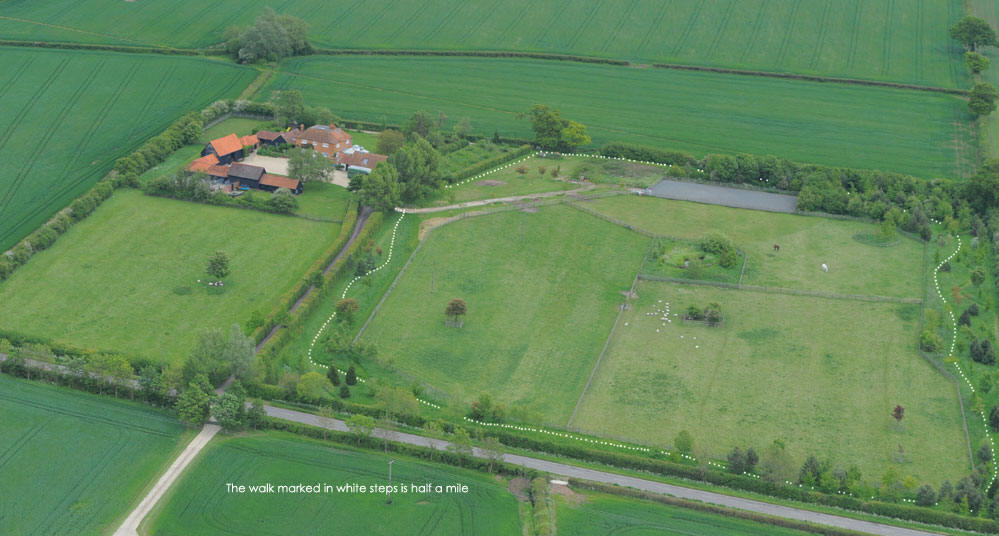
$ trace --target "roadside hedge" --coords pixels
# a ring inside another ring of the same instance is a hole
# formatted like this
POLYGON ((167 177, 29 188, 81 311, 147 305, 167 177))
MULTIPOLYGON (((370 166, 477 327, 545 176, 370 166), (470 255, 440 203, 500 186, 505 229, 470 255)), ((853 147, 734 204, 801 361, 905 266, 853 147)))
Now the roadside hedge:
POLYGON ((770 525, 809 532, 826 536, 858 536, 865 533, 777 517, 770 516, 708 503, 648 492, 631 488, 578 479, 570 478, 569 483, 573 487, 598 491, 604 493, 657 502, 663 504, 694 510, 743 519, 770 525))
POLYGON ((290 310, 291 306, 307 292, 316 273, 321 274, 345 244, 352 232, 358 216, 358 211, 348 209, 337 237, 323 253, 308 269, 305 276, 291 289, 282 294, 275 306, 264 320, 262 325, 255 328, 251 335, 258 345, 270 331, 279 323, 279 319, 290 310))
POLYGON ((318 55, 371 55, 394 56, 422 56, 510 58, 538 59, 623 66, 627 66, 631 63, 624 60, 563 54, 526 52, 506 51, 496 51, 468 50, 464 51, 452 50, 389 49, 315 49, 314 53, 318 55))
POLYGON ((146 53, 153 54, 194 56, 203 54, 203 50, 193 49, 183 49, 164 47, 151 47, 105 44, 34 41, 24 41, 0 39, 0 46, 11 46, 35 48, 92 50, 134 53, 146 53))
POLYGON ((265 363, 269 367, 274 364, 274 360, 282 348, 295 337, 303 332, 306 319, 321 304, 322 300, 331 289, 331 282, 337 280, 342 274, 345 267, 363 244, 378 230, 384 217, 382 213, 376 212, 369 217, 364 228, 344 254, 337 262, 332 265, 327 273, 323 275, 323 284, 318 292, 314 292, 305 298, 293 314, 286 314, 290 305, 297 301, 301 294, 278 312, 270 322, 272 327, 280 324, 285 327, 277 331, 258 351, 265 363))

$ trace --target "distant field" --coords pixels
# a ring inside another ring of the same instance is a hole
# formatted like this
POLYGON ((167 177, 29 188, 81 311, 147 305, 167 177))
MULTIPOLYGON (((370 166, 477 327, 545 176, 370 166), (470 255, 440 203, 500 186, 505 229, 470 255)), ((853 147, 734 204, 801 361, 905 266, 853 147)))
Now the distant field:
POLYGON ((575 492, 551 494, 556 508, 557 526, 559 533, 577 536, 657 536, 664 535, 705 536, 802 536, 808 533, 760 523, 646 501, 595 492, 575 492))
POLYGON ((507 404, 524 403, 548 422, 565 423, 604 342, 619 306, 650 243, 646 238, 566 207, 547 207, 535 213, 509 212, 472 218, 433 230, 361 339, 377 345, 381 360, 391 360, 392 366, 454 396, 454 405, 465 406, 485 391, 507 404), (463 298, 469 306, 463 328, 445 327, 444 308, 451 298, 463 298))
POLYGON ((692 240, 696 240, 709 233, 722 233, 749 255, 743 282, 747 284, 839 293, 916 298, 921 297, 922 245, 915 240, 902 237, 897 245, 888 247, 869 246, 854 239, 855 234, 876 232, 877 228, 869 223, 765 212, 638 196, 617 196, 586 202, 587 207, 653 233, 692 240), (829 273, 821 271, 822 263, 828 264, 829 273), (780 246, 780 252, 773 252, 774 243, 780 246))
POLYGON ((734 446, 762 448, 782 438, 797 467, 812 453, 844 468, 855 463, 867 478, 875 479, 884 473, 901 443, 909 463, 897 466, 899 472, 936 485, 945 479, 958 479, 969 467, 958 401, 952 384, 917 354, 916 345, 920 313, 918 305, 858 302, 650 282, 641 282, 636 290, 639 297, 632 310, 626 311, 572 425, 584 431, 628 438, 668 448, 681 430, 688 430, 695 439, 695 449, 721 459, 734 446), (725 325, 715 328, 684 324, 672 312, 682 314, 690 304, 702 307, 712 301, 721 305, 725 325), (899 431, 890 413, 897 403, 905 408, 904 426, 899 431), (672 322, 662 322, 656 310, 669 303, 672 322))
POLYGON ((87 219, 70 229, 52 248, 37 255, 0 286, 0 327, 85 347, 113 350, 169 360, 183 360, 202 328, 242 325, 254 311, 269 312, 276 299, 304 276, 305 271, 336 238, 340 226, 248 210, 218 207, 145 196, 135 191, 119 191, 87 219), (218 249, 228 252, 232 272, 223 288, 210 288, 196 282, 205 278, 206 257, 218 249))
POLYGON ((663 148, 683 150, 701 156, 711 152, 771 154, 802 162, 849 167, 892 170, 923 177, 958 176, 969 169, 960 159, 973 154, 974 136, 960 125, 970 118, 965 101, 953 96, 903 90, 717 74, 505 59, 365 57, 310 57, 289 60, 260 94, 264 99, 277 89, 296 88, 303 92, 308 102, 330 107, 334 112, 354 119, 400 123, 417 110, 446 113, 452 122, 468 116, 477 134, 532 137, 528 121, 517 116, 538 102, 558 107, 565 116, 586 124, 596 146, 611 141, 626 141, 663 148))
POLYGON ((348 450, 287 434, 269 433, 248 437, 216 439, 179 481, 161 510, 145 523, 150 535, 289 534, 368 534, 382 536, 409 534, 452 536, 510 534, 521 534, 517 499, 499 482, 486 475, 443 465, 397 459, 392 467, 393 485, 434 482, 443 485, 459 483, 469 486, 468 494, 396 493, 388 506, 384 493, 339 495, 335 494, 297 494, 242 495, 226 493, 226 483, 249 485, 264 484, 340 484, 386 485, 389 457, 376 453, 348 450))
POLYGON ((0 475, 0 525, 4 534, 65 534, 88 535, 106 534, 125 516, 180 446, 183 428, 175 418, 144 405, 111 399, 0 375, 0 475))
POLYGON ((116 158, 122 156, 185 112, 197 109, 217 99, 236 96, 252 79, 254 72, 235 65, 195 58, 115 54, 0 47, 0 96, 6 113, 0 114, 0 188, 0 251, 7 249, 103 176, 116 158))
MULTIPOLYGON (((946 29, 963 14, 960 0, 916 0, 906 1, 855 0, 819 4, 794 0, 676 0, 661 3, 653 0, 536 2, 517 0, 494 3, 436 0, 429 3, 410 0, 374 0, 360 4, 346 0, 304 0, 271 3, 275 10, 304 18, 311 23, 310 39, 316 46, 346 48, 461 50, 473 49, 563 53, 625 59, 829 75, 957 87, 968 82, 956 47, 946 29)), ((6 0, 0 24, 1 38, 194 47, 217 43, 228 26, 249 24, 266 4, 250 0, 229 0, 213 3, 211 10, 192 0, 124 3, 119 0, 55 1, 6 0)))

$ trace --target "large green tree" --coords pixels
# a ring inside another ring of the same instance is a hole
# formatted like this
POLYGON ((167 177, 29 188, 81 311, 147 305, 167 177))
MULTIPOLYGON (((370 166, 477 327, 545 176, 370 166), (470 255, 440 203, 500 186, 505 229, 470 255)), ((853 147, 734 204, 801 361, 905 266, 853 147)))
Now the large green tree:
POLYGON ((959 20, 960 21, 950 28, 950 34, 952 38, 962 43, 964 47, 971 51, 976 51, 978 47, 987 46, 999 46, 999 40, 994 29, 984 20, 980 18, 968 15, 959 20))
POLYGON ((335 162, 329 158, 325 157, 314 150, 308 149, 295 149, 290 152, 288 162, 290 175, 306 183, 316 181, 323 181, 332 175, 335 168, 335 162))
POLYGON ((399 181, 399 173, 395 166, 390 163, 384 162, 377 165, 371 173, 365 176, 359 175, 360 179, 360 197, 363 204, 384 212, 390 212, 402 203, 402 187, 399 181))
POLYGON ((535 104, 528 112, 532 129, 535 134, 535 144, 545 149, 555 151, 573 151, 576 147, 589 144, 592 140, 586 131, 586 126, 578 122, 562 118, 560 111, 541 104, 535 104))
POLYGON ((409 141, 388 158, 388 162, 398 170, 402 201, 408 203, 427 197, 441 187, 441 175, 440 168, 442 159, 439 153, 429 142, 418 135, 413 135, 409 141))
POLYGON ((199 426, 207 420, 214 393, 207 377, 200 373, 192 380, 178 398, 175 408, 181 421, 191 426, 199 426))
POLYGON ((228 255, 224 251, 218 250, 209 257, 206 270, 207 274, 213 277, 220 280, 226 277, 230 272, 230 264, 228 255))

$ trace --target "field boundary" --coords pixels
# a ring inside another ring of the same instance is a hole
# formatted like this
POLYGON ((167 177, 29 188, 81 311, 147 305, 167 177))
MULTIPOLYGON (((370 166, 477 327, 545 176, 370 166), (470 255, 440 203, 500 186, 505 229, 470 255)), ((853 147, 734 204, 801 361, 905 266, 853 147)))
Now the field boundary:
MULTIPOLYGON (((621 315, 626 310, 624 306, 620 307, 617 315, 609 333, 605 340, 605 343, 591 371, 586 384, 579 397, 571 415, 566 425, 567 428, 571 426, 581 404, 609 346, 620 320, 621 315)), ((634 291, 642 271, 655 243, 654 238, 650 243, 643 259, 637 270, 628 294, 628 300, 634 295, 634 291)))
POLYGON ((700 280, 685 279, 647 274, 640 274, 639 279, 650 281, 666 282, 702 286, 709 286, 765 293, 774 293, 853 301, 892 303, 920 305, 924 302, 921 298, 904 298, 887 296, 847 294, 781 287, 771 287, 755 285, 739 284, 700 280))

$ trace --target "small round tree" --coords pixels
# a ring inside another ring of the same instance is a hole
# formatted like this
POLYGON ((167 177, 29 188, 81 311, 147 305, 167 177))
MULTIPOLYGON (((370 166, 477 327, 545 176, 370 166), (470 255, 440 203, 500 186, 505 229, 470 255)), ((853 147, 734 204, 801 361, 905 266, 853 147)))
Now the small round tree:
POLYGON ((223 251, 217 251, 209 257, 207 267, 207 273, 215 279, 220 280, 226 277, 230 272, 229 256, 223 251))
POLYGON ((463 318, 467 311, 467 306, 465 301, 461 299, 455 298, 450 301, 447 306, 445 311, 446 319, 446 326, 462 328, 463 322, 463 318))

